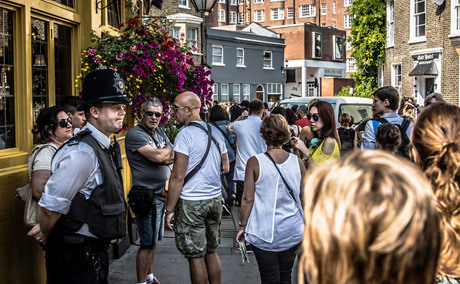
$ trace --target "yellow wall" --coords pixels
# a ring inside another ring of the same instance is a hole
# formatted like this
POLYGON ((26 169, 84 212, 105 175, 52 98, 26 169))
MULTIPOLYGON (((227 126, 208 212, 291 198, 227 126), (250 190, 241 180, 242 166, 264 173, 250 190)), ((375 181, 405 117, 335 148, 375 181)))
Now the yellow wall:
MULTIPOLYGON (((31 48, 31 16, 49 21, 51 27, 54 22, 72 27, 72 78, 76 78, 80 70, 80 58, 81 50, 91 45, 89 35, 91 30, 99 31, 106 18, 106 9, 96 13, 96 0, 75 0, 75 8, 69 8, 49 0, 18 0, 0 1, 0 8, 7 9, 14 12, 14 60, 15 102, 16 148, 0 150, 0 283, 46 283, 46 274, 44 266, 44 254, 40 246, 30 238, 26 236, 27 231, 23 225, 23 215, 24 203, 15 197, 15 189, 27 183, 27 161, 28 153, 33 146, 33 140, 30 130, 32 126, 32 69, 31 48)), ((131 175, 124 151, 124 133, 116 135, 121 146, 123 159, 123 171, 125 192, 131 186, 131 175)), ((54 105, 55 101, 54 92, 54 62, 49 59, 49 77, 50 105, 54 105)), ((128 12, 122 11, 122 20, 128 12)), ((102 7, 107 5, 107 0, 103 0, 102 7)), ((126 0, 121 0, 123 10, 126 0)), ((73 96, 79 91, 74 89, 73 96)), ((110 29, 113 33, 117 29, 110 29)), ((132 124, 132 119, 128 122, 132 124)))

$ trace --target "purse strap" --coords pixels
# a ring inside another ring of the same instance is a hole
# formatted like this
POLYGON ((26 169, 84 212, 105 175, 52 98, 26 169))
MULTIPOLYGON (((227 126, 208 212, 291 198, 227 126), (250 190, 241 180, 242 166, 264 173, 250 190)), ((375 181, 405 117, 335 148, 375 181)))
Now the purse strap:
POLYGON ((215 143, 219 152, 220 156, 222 154, 221 153, 218 142, 215 139, 212 135, 212 132, 210 127, 207 123, 207 130, 201 125, 199 123, 195 122, 191 122, 188 126, 194 126, 199 128, 207 133, 208 137, 208 142, 206 151, 203 157, 198 165, 189 173, 188 173, 184 179, 184 185, 200 170, 209 153, 211 145, 211 141, 215 143))
MULTIPOLYGON (((285 179, 280 170, 276 164, 276 163, 269 153, 267 152, 263 153, 270 159, 277 170, 282 179, 286 186, 291 197, 293 198, 294 202, 299 209, 301 209, 301 206, 299 206, 294 196, 293 190, 291 188, 285 179)), ((302 210, 301 211, 302 213, 302 210)))

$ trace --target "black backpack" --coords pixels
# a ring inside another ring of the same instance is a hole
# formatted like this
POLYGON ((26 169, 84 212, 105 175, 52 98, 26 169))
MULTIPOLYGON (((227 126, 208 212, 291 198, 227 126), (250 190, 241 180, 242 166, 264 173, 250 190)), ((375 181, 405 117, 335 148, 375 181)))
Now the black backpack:
MULTIPOLYGON (((409 158, 409 149, 410 139, 407 134, 407 130, 410 125, 410 121, 406 119, 403 119, 402 125, 396 124, 393 125, 397 126, 400 131, 401 135, 401 144, 398 148, 396 152, 396 154, 402 157, 409 158)), ((374 122, 377 121, 381 124, 384 123, 390 123, 387 119, 383 118, 379 118, 378 120, 374 120, 374 122)), ((377 128, 375 122, 374 125, 374 130, 375 136, 376 136, 378 125, 377 128)))

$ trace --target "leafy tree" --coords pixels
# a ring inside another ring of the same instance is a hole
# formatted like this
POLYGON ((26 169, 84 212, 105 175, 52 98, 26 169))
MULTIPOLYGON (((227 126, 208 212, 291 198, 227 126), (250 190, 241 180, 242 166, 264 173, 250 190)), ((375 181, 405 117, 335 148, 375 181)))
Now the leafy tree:
POLYGON ((353 76, 356 82, 356 86, 354 90, 354 96, 371 97, 373 92, 378 86, 378 70, 379 66, 385 59, 386 35, 386 1, 382 0, 354 0, 351 8, 348 9, 348 13, 353 15, 351 31, 352 37, 348 39, 351 43, 353 50, 352 55, 356 60, 357 71, 353 76))

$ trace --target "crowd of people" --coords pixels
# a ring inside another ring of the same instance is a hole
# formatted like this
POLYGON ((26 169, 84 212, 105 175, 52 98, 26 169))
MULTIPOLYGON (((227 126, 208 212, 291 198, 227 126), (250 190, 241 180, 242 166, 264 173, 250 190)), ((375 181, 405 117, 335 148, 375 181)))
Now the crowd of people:
MULTIPOLYGON (((400 114, 400 108, 409 109, 393 87, 381 87, 373 93, 373 118, 356 124, 350 114, 342 113, 337 126, 332 105, 318 98, 305 105, 285 109, 277 107, 271 109, 259 99, 240 102, 234 98, 232 105, 215 102, 205 113, 197 95, 191 92, 183 92, 171 104, 169 113, 164 113, 162 103, 154 97, 139 105, 138 124, 127 132, 124 146, 132 175, 132 185, 127 200, 135 215, 140 244, 136 261, 138 283, 161 283, 154 275, 156 249, 166 227, 175 232, 176 247, 188 259, 191 283, 221 283, 221 264, 217 249, 221 239, 221 219, 231 206, 239 206, 240 218, 236 241, 245 245, 255 254, 262 283, 290 283, 295 258, 299 260, 298 283, 460 283, 460 108, 445 102, 440 94, 428 95, 425 108, 414 108, 411 118, 400 114), (173 144, 159 125, 164 116, 174 120, 180 130, 173 144)), ((48 283, 107 283, 108 265, 107 249, 111 240, 124 236, 126 217, 123 184, 119 169, 120 151, 111 145, 110 136, 121 129, 126 106, 131 103, 124 93, 123 81, 115 71, 105 69, 92 72, 84 79, 82 100, 68 99, 59 106, 42 109, 33 132, 40 142, 29 155, 29 172, 34 197, 40 204, 38 224, 27 233, 45 246, 48 283)))

